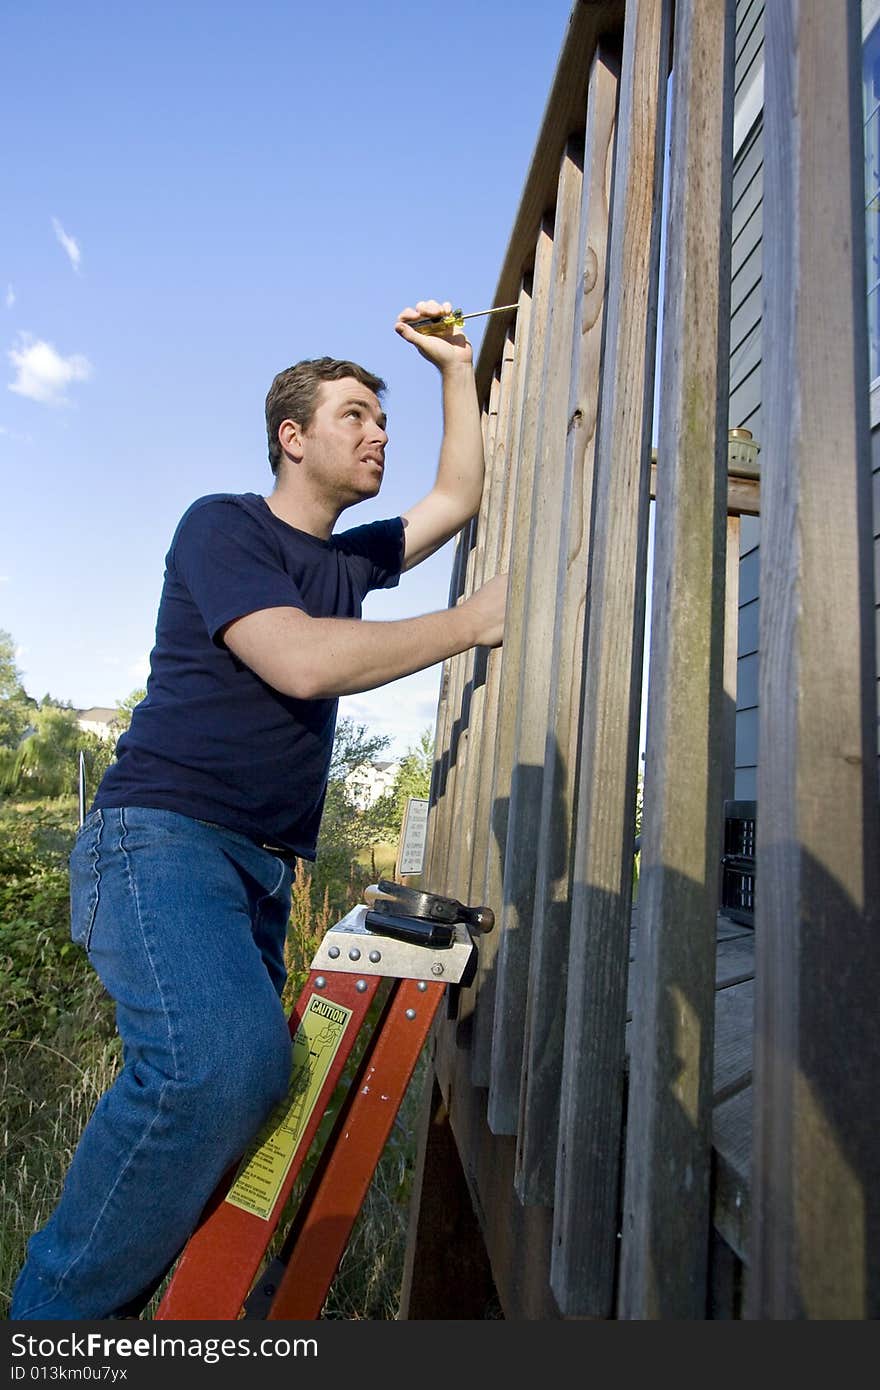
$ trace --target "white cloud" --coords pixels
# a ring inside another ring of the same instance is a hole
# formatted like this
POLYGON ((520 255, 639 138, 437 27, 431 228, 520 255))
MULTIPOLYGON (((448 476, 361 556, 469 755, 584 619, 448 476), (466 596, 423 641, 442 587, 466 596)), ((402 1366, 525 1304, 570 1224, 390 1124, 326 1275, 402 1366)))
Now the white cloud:
POLYGON ((9 351, 8 356, 17 373, 16 379, 9 384, 9 390, 44 404, 55 405, 66 404, 65 388, 73 382, 84 381, 91 377, 92 367, 87 358, 79 354, 63 357, 52 344, 21 333, 17 346, 9 351))
POLYGON ((10 283, 7 288, 5 299, 6 308, 12 308, 16 300, 16 297, 13 285, 10 283))
POLYGON ((9 582, 10 576, 3 574, 5 575, 0 575, 0 583, 4 583, 9 582))
POLYGON ((386 757, 400 757, 417 744, 426 726, 434 731, 439 690, 440 668, 435 667, 366 692, 340 698, 338 716, 351 718, 357 723, 365 724, 370 735, 382 734, 391 738, 386 757))
POLYGON ((80 248, 76 240, 66 232, 57 218, 53 217, 52 224, 57 240, 66 253, 75 271, 79 272, 81 256, 80 248))

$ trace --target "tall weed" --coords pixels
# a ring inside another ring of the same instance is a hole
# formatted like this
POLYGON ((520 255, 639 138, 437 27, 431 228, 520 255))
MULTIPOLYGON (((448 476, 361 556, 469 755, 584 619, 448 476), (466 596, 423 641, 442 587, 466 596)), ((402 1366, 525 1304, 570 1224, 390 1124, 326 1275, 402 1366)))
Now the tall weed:
MULTIPOLYGON (((7 1316, 13 1283, 25 1258, 27 1240, 47 1219, 57 1202, 76 1144, 95 1105, 121 1066, 121 1045, 115 1033, 112 1003, 80 950, 69 940, 66 859, 75 831, 75 810, 71 799, 0 811, 0 972, 4 1026, 0 1042, 0 1083, 5 1102, 0 1158, 0 1316, 7 1316)), ((405 1098, 327 1300, 323 1316, 351 1320, 395 1319, 399 1297, 423 1060, 405 1098)), ((283 1000, 288 1011, 296 1001, 323 933, 342 915, 332 905, 328 886, 318 893, 310 866, 299 862, 285 952, 289 976, 283 1000)), ((363 885, 376 879, 374 863, 349 869, 349 907, 362 900, 363 885)), ((359 1057, 363 1039, 322 1123, 321 1136, 328 1132, 359 1057)), ((317 1155, 312 1154, 293 1199, 301 1194, 317 1155)), ((153 1316, 165 1287, 160 1288, 141 1317, 153 1316)), ((283 1239, 280 1231, 270 1256, 283 1239)))

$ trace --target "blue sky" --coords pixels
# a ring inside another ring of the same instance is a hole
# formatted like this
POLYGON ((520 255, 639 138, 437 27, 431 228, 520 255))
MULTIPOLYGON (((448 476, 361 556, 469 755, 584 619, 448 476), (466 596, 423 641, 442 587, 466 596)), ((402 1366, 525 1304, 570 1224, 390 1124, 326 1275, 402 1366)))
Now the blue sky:
MULTIPOLYGON (((0 257, 3 390, 0 399, 0 474, 4 507, 0 626, 13 633, 26 689, 84 706, 114 704, 145 680, 167 547, 179 516, 194 498, 215 491, 271 491, 262 406, 273 374, 300 358, 325 354, 355 358, 387 380, 391 439, 381 497, 344 515, 342 525, 398 514, 431 487, 440 437, 439 376, 392 331, 398 309, 423 297, 448 298, 468 311, 489 307, 568 22, 570 0, 408 3, 305 5, 269 0, 134 4, 32 2, 5 5, 0 21, 0 117, 8 136, 0 257)), ((403 753, 434 720, 440 668, 340 703, 342 710, 392 738, 390 753, 403 753)), ((447 605, 452 543, 390 590, 368 597, 364 617, 391 620, 447 605)), ((477 352, 484 325, 478 320, 471 334, 477 352)))

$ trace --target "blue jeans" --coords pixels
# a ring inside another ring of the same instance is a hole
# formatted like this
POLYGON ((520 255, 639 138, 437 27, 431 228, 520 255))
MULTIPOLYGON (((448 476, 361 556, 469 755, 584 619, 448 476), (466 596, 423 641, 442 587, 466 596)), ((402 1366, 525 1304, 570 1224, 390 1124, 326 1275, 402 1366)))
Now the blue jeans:
POLYGON ((110 1317, 158 1279, 180 1251, 220 1178, 241 1154, 261 1123, 287 1090, 291 1059, 289 1030, 279 997, 285 981, 283 951, 290 908, 291 866, 245 837, 175 813, 150 809, 92 810, 81 828, 70 859, 71 937, 83 947, 116 1005, 117 1028, 124 1044, 122 1069, 89 1120, 72 1161, 59 1204, 45 1226, 29 1242, 27 1259, 16 1283, 10 1314, 13 1319, 98 1319, 110 1317))

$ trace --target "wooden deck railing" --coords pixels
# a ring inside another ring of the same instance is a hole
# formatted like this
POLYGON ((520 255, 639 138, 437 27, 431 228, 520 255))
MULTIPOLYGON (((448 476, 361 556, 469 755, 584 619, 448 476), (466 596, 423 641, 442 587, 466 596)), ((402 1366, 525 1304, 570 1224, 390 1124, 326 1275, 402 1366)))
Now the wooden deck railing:
MULTIPOLYGON (((765 349, 761 495, 761 670, 757 906, 754 932, 718 921, 721 814, 731 777, 739 513, 756 510, 757 482, 728 475, 728 388, 734 0, 576 3, 497 289, 497 303, 519 302, 514 320, 489 322, 477 366, 488 472, 481 514, 458 540, 450 604, 498 571, 510 575, 505 646, 450 660, 441 686, 424 887, 495 909, 498 929, 482 941, 478 979, 434 1036, 434 1089, 421 1159, 429 1172, 443 1122, 451 1135, 505 1317, 704 1318, 714 1310, 751 1317, 876 1317, 880 1311, 878 1140, 880 932, 873 618, 858 7, 776 0, 765 15, 765 349), (639 912, 632 898, 650 499, 657 495, 639 912), (651 441, 664 170, 668 194, 658 443, 651 441), (747 1283, 744 1304, 721 1285, 732 1270, 747 1283), (663 159, 669 65, 672 137, 663 159)), ((423 1189, 413 1214, 403 1313, 409 1316, 480 1316, 419 1304, 439 1220, 423 1189)))

